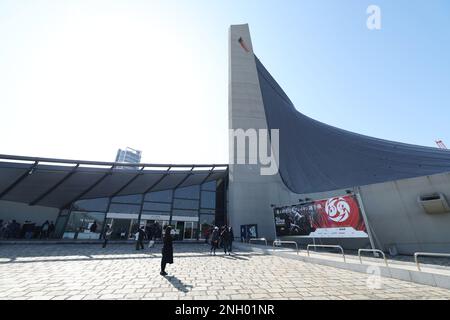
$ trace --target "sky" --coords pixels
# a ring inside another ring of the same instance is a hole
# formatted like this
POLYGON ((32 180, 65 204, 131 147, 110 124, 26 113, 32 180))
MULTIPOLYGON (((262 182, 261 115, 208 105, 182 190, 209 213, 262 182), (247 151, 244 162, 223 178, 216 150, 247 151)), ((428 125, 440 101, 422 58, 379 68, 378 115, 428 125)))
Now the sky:
POLYGON ((436 139, 442 139, 450 148, 450 2, 446 0, 415 1, 355 0, 244 0, 213 1, 201 0, 178 1, 96 0, 82 1, 0 0, 0 154, 8 154, 85 160, 114 161, 117 149, 128 146, 143 151, 142 163, 228 163, 228 29, 231 24, 249 23, 255 53, 285 91, 300 112, 319 121, 355 132, 380 138, 434 147, 436 139), (369 30, 366 25, 368 5, 378 5, 381 11, 381 30, 369 30))

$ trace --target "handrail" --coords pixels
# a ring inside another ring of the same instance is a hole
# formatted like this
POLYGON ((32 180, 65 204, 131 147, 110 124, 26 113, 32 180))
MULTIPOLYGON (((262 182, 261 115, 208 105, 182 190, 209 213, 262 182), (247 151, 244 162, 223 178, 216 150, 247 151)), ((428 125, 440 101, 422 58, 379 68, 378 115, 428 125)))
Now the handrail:
POLYGON ((266 238, 250 238, 249 240, 249 244, 251 241, 265 241, 266 247, 268 244, 266 238))
POLYGON ((309 248, 312 247, 319 247, 332 248, 336 248, 340 249, 345 263, 346 261, 345 256, 343 248, 339 245, 322 245, 312 244, 308 244, 307 247, 307 255, 310 256, 309 252, 309 248))
MULTIPOLYGON (((193 166, 196 168, 225 167, 228 168, 228 164, 188 164, 161 164, 139 163, 132 163, 110 162, 98 161, 82 160, 64 159, 50 158, 38 157, 20 156, 0 154, 0 159, 4 160, 21 161, 33 161, 53 163, 77 164, 84 165, 114 166, 129 167, 152 167, 156 168, 160 167, 164 168, 168 167, 175 168, 189 168, 193 166)), ((219 168, 214 171, 220 170, 219 168)))
POLYGON ((299 251, 297 242, 293 241, 286 241, 280 240, 277 240, 273 241, 273 248, 275 248, 275 246, 276 242, 278 246, 278 244, 280 245, 284 243, 285 244, 295 244, 297 253, 298 256, 299 252, 299 251))
POLYGON ((378 249, 358 249, 358 255, 361 265, 362 263, 361 252, 374 252, 381 253, 381 255, 382 255, 386 265, 388 268, 388 263, 384 252, 378 249))
POLYGON ((414 253, 415 262, 419 271, 421 271, 420 264, 419 266, 418 256, 424 256, 441 257, 450 257, 450 254, 438 253, 419 252, 418 252, 414 253))

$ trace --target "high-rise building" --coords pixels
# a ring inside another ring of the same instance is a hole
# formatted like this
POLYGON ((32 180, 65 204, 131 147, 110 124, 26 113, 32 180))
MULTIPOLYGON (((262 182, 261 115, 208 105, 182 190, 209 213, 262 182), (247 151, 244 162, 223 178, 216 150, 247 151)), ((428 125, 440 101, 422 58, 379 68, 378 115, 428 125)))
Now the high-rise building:
MULTIPOLYGON (((124 149, 119 149, 116 156, 115 162, 126 163, 140 163, 141 159, 142 151, 141 151, 127 147, 124 149)), ((132 169, 134 167, 128 167, 132 169)))

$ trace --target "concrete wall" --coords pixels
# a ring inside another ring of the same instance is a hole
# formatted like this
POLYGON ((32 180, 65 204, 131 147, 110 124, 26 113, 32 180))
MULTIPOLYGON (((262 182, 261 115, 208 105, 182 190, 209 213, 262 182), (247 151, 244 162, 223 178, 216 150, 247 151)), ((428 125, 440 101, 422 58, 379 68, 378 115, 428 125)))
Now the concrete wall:
POLYGON ((15 219, 18 223, 23 224, 25 220, 29 220, 39 225, 45 222, 45 220, 53 221, 55 224, 58 214, 59 210, 55 208, 44 207, 40 206, 30 206, 26 204, 14 202, 6 201, 0 201, 0 220, 6 221, 15 219))
MULTIPOLYGON (((417 202, 417 197, 421 194, 436 192, 443 192, 450 201, 450 173, 435 175, 376 184, 360 187, 360 191, 370 227, 373 231, 376 247, 386 250, 394 244, 400 254, 409 254, 420 251, 450 252, 450 214, 430 215, 424 212, 417 202)), ((345 190, 338 190, 309 194, 296 194, 287 189, 279 175, 267 176, 260 175, 260 165, 242 165, 234 164, 237 159, 232 157, 233 151, 230 143, 230 158, 228 210, 230 223, 239 236, 240 224, 258 224, 259 236, 274 240, 275 232, 272 203, 278 206, 296 204, 300 198, 322 199, 345 194, 345 190)), ((230 27, 229 42, 229 129, 268 129, 253 52, 248 53, 240 46, 238 39, 242 37, 250 51, 253 51, 248 25, 235 25, 230 27)), ((369 246, 369 240, 353 239, 324 239, 318 242, 340 244, 347 248, 354 249, 369 246)), ((301 243, 311 243, 313 239, 300 239, 301 243)))
POLYGON ((444 173, 435 175, 400 180, 361 187, 361 195, 372 230, 381 247, 386 251, 390 246, 395 245, 400 253, 409 254, 419 251, 450 253, 450 213, 432 214, 427 214, 417 201, 418 196, 436 192, 443 193, 450 201, 450 173, 444 173))

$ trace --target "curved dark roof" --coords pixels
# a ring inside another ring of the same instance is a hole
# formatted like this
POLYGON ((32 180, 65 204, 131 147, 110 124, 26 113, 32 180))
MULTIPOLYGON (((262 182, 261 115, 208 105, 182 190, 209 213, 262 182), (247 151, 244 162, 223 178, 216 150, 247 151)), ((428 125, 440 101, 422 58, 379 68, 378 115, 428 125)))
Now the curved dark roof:
POLYGON ((144 164, 137 164, 72 160, 0 155, 0 200, 5 200, 37 205, 60 208, 65 208, 77 200, 137 194, 196 185, 226 177, 228 173, 228 165, 221 164, 198 165, 144 164))
POLYGON ((440 173, 450 171, 450 152, 446 150, 383 140, 346 131, 320 122, 310 118, 297 111, 288 97, 255 55, 259 81, 266 115, 268 129, 280 129, 279 171, 282 179, 290 190, 297 193, 309 193, 333 190, 388 181, 440 173))

